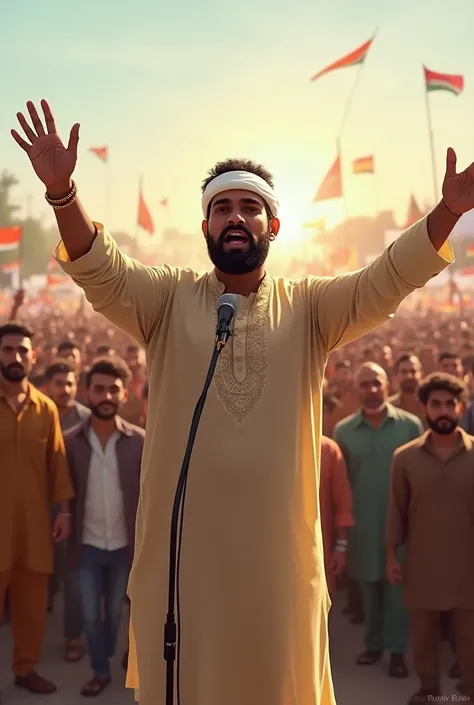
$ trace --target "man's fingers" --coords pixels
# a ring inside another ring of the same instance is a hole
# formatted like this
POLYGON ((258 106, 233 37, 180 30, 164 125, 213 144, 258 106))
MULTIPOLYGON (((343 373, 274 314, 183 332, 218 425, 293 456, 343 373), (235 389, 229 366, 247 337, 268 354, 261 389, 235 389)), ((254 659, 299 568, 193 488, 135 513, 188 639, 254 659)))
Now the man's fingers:
POLYGON ((17 118, 26 135, 31 142, 35 141, 37 136, 28 123, 26 119, 22 113, 18 113, 17 118))
POLYGON ((23 139, 20 135, 16 130, 12 129, 11 134, 14 139, 17 143, 24 151, 28 153, 31 147, 31 145, 23 139))
POLYGON ((453 148, 449 147, 447 150, 446 159, 446 176, 449 177, 455 176, 457 173, 456 169, 457 157, 455 152, 453 148))
POLYGON ((32 122, 38 136, 45 136, 45 131, 42 123, 35 106, 32 101, 28 101, 27 106, 32 122))
POLYGON ((52 112, 48 103, 45 99, 41 100, 41 104, 43 111, 47 130, 48 134, 56 133, 56 128, 54 118, 52 112))
POLYGON ((67 149, 77 155, 78 144, 79 138, 79 132, 80 126, 77 122, 71 129, 67 149))

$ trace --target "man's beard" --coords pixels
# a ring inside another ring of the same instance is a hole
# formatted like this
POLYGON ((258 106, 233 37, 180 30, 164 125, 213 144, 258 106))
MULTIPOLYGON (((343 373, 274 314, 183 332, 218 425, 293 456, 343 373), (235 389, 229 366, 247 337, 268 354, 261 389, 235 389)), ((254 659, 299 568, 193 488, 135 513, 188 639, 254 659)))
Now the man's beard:
POLYGON ((440 435, 450 435, 455 431, 459 424, 459 419, 453 419, 449 417, 440 417, 436 420, 432 420, 428 415, 427 418, 427 422, 431 430, 436 433, 440 435))
POLYGON ((209 257, 216 268, 226 274, 235 275, 246 274, 254 271, 263 265, 268 255, 270 243, 270 230, 262 235, 257 239, 250 230, 241 225, 239 226, 228 226, 221 232, 217 241, 213 238, 209 231, 206 237, 209 257), (225 251, 224 246, 225 236, 232 231, 239 231, 245 234, 248 239, 247 248, 242 250, 233 250, 225 251))
POLYGON ((418 387, 418 383, 416 380, 406 379, 400 383, 400 385, 401 391, 407 394, 414 394, 416 391, 418 387))
POLYGON ((119 405, 112 402, 102 402, 96 405, 89 404, 90 411, 95 417, 101 420, 110 420, 115 417, 118 411, 119 405), (107 411, 104 411, 104 408, 107 408, 107 411))
POLYGON ((27 375, 27 373, 24 368, 19 363, 13 363, 7 366, 0 364, 0 370, 1 374, 6 381, 13 383, 15 383, 23 381, 27 375))

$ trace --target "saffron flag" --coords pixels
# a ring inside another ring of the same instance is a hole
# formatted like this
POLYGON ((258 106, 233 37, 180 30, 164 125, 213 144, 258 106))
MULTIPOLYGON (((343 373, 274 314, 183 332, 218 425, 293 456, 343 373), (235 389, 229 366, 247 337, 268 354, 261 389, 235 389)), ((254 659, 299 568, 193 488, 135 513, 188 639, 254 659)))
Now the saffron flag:
POLYGON ((334 163, 324 178, 313 200, 313 203, 342 197, 341 161, 339 154, 334 163))
POLYGON ((460 75, 445 74, 432 71, 428 69, 424 66, 424 72, 426 88, 428 92, 432 91, 443 90, 449 91, 458 96, 463 91, 464 85, 464 77, 460 75))
POLYGON ((108 161, 108 148, 107 146, 103 146, 101 147, 94 147, 89 150, 91 152, 101 159, 104 163, 108 161))
POLYGON ((137 224, 141 227, 151 235, 155 234, 154 233, 154 224, 149 210, 143 197, 141 184, 140 182, 139 198, 137 220, 137 224))
POLYGON ((338 60, 330 64, 321 70, 312 77, 310 81, 315 81, 324 75, 335 70, 362 64, 365 60, 371 45, 375 38, 375 34, 371 39, 366 42, 361 46, 338 60))
POLYGON ((352 170, 354 174, 369 173, 374 173, 374 158, 371 154, 370 156, 362 157, 357 159, 352 162, 352 170))
POLYGON ((0 227, 0 251, 10 251, 20 246, 21 239, 22 233, 22 228, 18 226, 11 226, 9 227, 0 227))

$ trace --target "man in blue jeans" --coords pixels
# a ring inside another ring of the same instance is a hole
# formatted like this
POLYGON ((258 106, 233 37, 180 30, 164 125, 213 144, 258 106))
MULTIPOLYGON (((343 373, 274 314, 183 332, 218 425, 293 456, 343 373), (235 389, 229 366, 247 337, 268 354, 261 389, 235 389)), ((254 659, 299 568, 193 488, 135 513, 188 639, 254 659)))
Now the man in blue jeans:
POLYGON ((130 373, 123 360, 107 358, 94 363, 86 375, 86 393, 91 418, 65 435, 66 449, 75 495, 72 511, 73 517, 70 546, 70 561, 75 570, 84 621, 84 626, 94 677, 85 684, 81 692, 84 696, 97 696, 110 682, 110 659, 114 653, 121 620, 130 567, 133 556, 135 523, 140 483, 140 472, 144 435, 143 430, 124 421, 118 414, 120 407, 126 400, 130 373), (104 596, 104 613, 102 616, 102 596, 104 596))

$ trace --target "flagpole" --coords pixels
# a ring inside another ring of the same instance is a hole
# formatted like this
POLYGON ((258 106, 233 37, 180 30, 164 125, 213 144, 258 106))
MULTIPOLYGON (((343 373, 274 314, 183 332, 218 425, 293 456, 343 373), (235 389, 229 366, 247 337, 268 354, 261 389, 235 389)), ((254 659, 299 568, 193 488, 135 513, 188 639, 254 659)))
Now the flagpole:
MULTIPOLYGON (((357 76, 345 105, 337 140, 337 147, 340 160, 341 189, 342 193, 342 198, 344 217, 346 219, 348 214, 347 205, 347 201, 345 193, 343 175, 343 170, 342 153, 341 149, 343 132, 349 113, 349 111, 359 85, 366 62, 364 59, 360 66, 357 76)), ((377 35, 379 28, 377 27, 373 35, 373 39, 377 35)))
POLYGON ((347 219, 348 212, 347 209, 347 201, 345 192, 343 174, 341 152, 341 139, 339 135, 336 144, 337 153, 339 160, 339 170, 340 176, 341 194, 343 213, 344 219, 347 219))
POLYGON ((21 228, 21 231, 18 249, 19 255, 18 279, 18 288, 22 290, 23 278, 22 274, 23 262, 23 249, 24 251, 23 242, 23 228, 21 228))
POLYGON ((345 106, 343 116, 339 130, 337 141, 337 151, 340 161, 341 194, 344 219, 347 219, 348 213, 346 193, 344 186, 343 170, 342 151, 342 137, 344 128, 346 123, 350 108, 357 90, 365 63, 365 60, 360 66, 357 76, 345 106))
POLYGON ((433 132, 432 125, 431 113, 428 96, 428 91, 425 85, 425 100, 428 130, 430 144, 431 158, 432 171, 433 185, 433 194, 434 196, 433 205, 435 205, 437 201, 438 197, 438 190, 436 172, 436 166, 435 153, 433 132))
POLYGON ((108 226, 109 205, 110 195, 110 170, 109 155, 107 155, 107 160, 104 165, 105 169, 104 176, 104 223, 108 226))
POLYGON ((139 176, 139 182, 137 208, 135 225, 134 242, 134 252, 133 257, 136 259, 138 255, 138 246, 139 224, 139 215, 138 211, 142 190, 142 180, 143 178, 141 174, 139 176))

